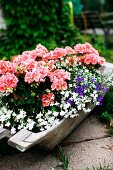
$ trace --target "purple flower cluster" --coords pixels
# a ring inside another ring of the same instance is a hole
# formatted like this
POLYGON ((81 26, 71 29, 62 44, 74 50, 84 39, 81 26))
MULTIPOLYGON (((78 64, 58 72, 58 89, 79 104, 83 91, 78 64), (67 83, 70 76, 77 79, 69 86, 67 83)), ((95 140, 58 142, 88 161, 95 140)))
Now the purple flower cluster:
MULTIPOLYGON (((87 91, 88 93, 93 93, 93 91, 94 91, 98 92, 95 94, 98 94, 97 101, 99 104, 100 105, 102 105, 103 96, 99 94, 106 92, 108 92, 109 88, 107 87, 103 87, 105 86, 101 84, 98 80, 98 78, 92 77, 90 77, 90 79, 86 81, 85 80, 84 76, 83 75, 79 73, 75 79, 76 83, 76 87, 73 88, 73 92, 78 93, 80 97, 84 97, 86 94, 87 96, 86 92, 83 91, 87 91), (88 92, 89 88, 90 90, 90 92, 88 92)), ((68 98, 68 103, 69 103, 73 106, 75 104, 73 100, 69 99, 68 98)))
POLYGON ((99 101, 99 106, 103 105, 102 104, 103 96, 101 95, 99 95, 97 99, 98 103, 99 101))
POLYGON ((84 94, 84 90, 88 89, 86 88, 88 87, 84 84, 85 85, 80 85, 80 84, 75 88, 72 90, 77 93, 81 96, 85 95, 84 94))
POLYGON ((84 82, 84 77, 77 77, 76 80, 78 82, 84 82))
POLYGON ((75 106, 75 104, 74 100, 70 99, 69 99, 66 101, 70 104, 72 105, 70 106, 75 106))

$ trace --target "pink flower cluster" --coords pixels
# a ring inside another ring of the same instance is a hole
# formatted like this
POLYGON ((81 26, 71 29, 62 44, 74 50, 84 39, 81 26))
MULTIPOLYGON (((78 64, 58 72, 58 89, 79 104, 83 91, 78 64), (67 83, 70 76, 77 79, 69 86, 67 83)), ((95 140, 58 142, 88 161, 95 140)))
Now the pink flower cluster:
MULTIPOLYGON (((51 90, 58 90, 56 91, 62 90, 66 90, 68 87, 67 82, 70 78, 70 73, 66 71, 63 69, 57 69, 55 63, 59 61, 62 62, 62 58, 67 64, 68 65, 73 65, 77 62, 80 62, 87 65, 90 64, 94 65, 98 64, 102 65, 105 61, 103 57, 100 57, 98 51, 92 47, 93 46, 88 43, 84 43, 86 44, 77 44, 72 50, 72 48, 68 46, 64 48, 56 48, 52 51, 48 51, 43 45, 39 44, 34 50, 30 51, 26 51, 21 54, 23 55, 20 55, 15 58, 11 62, 7 61, 0 61, 0 91, 3 92, 7 91, 7 89, 12 88, 16 88, 19 80, 18 81, 18 76, 21 74, 25 75, 24 76, 24 81, 30 84, 34 82, 40 84, 41 82, 45 82, 47 76, 50 80, 51 84, 51 90)), ((49 95, 44 98, 48 98, 49 95)))
POLYGON ((53 61, 58 60, 63 57, 67 55, 70 55, 74 53, 74 51, 71 47, 67 46, 64 48, 56 48, 52 51, 49 52, 44 55, 42 59, 45 60, 55 60, 53 61))
POLYGON ((50 76, 50 81, 53 82, 51 87, 53 91, 54 90, 56 89, 57 91, 62 90, 66 90, 67 88, 67 84, 66 80, 69 80, 70 78, 70 73, 65 71, 64 69, 59 69, 55 70, 55 71, 50 73, 49 78, 50 76))
POLYGON ((9 89, 16 88, 18 81, 18 79, 14 74, 8 73, 5 74, 0 77, 0 92, 4 92, 8 90, 9 89))
POLYGON ((8 61, 5 61, 1 60, 0 63, 0 92, 4 92, 8 90, 9 89, 16 88, 18 82, 18 78, 14 75, 15 69, 15 65, 12 63, 8 61))
POLYGON ((75 46, 74 47, 74 53, 75 53, 77 57, 76 56, 76 61, 83 63, 87 65, 90 64, 94 65, 98 64, 100 65, 104 64, 105 60, 103 57, 100 57, 98 51, 92 47, 92 45, 88 43, 84 43, 86 44, 78 44, 75 46))
POLYGON ((42 104, 44 107, 48 106, 52 103, 54 103, 55 97, 56 96, 52 93, 47 93, 49 94, 43 94, 41 99, 42 103, 42 104))
POLYGON ((63 57, 67 59, 68 66, 69 65, 71 65, 77 62, 80 62, 87 65, 90 64, 94 65, 98 64, 100 65, 104 64, 105 60, 103 57, 99 56, 99 55, 98 51, 94 48, 93 49, 92 45, 86 42, 87 43, 81 44, 77 44, 76 47, 75 45, 73 50, 72 48, 68 46, 64 48, 55 48, 54 50, 44 54, 42 58, 42 60, 55 60, 53 61, 59 60, 63 57))
POLYGON ((14 64, 8 61, 0 60, 0 75, 5 74, 8 72, 10 73, 14 73, 15 71, 15 69, 14 64))
POLYGON ((45 77, 49 76, 48 75, 48 71, 49 73, 48 67, 41 64, 40 60, 39 63, 37 63, 36 67, 34 67, 31 71, 27 71, 25 75, 25 82, 31 83, 34 82, 41 83, 39 82, 44 82, 45 81, 45 77), (39 64, 40 62, 40 65, 37 65, 39 64))

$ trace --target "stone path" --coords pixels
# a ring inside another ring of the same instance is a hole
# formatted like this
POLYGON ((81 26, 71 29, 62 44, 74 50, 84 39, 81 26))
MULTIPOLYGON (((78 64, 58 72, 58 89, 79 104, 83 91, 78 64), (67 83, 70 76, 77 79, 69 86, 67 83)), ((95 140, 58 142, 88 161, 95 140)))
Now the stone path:
MULTIPOLYGON (((106 128, 105 125, 101 124, 92 113, 89 117, 84 120, 84 122, 79 125, 60 145, 63 149, 66 154, 69 158, 69 170, 85 170, 88 168, 92 169, 92 166, 97 167, 101 164, 102 165, 109 165, 111 170, 113 170, 113 137, 110 137, 106 128)), ((60 162, 58 154, 58 147, 56 147, 53 151, 49 152, 41 150, 36 146, 30 150, 24 153, 20 153, 19 151, 14 150, 8 146, 9 153, 5 155, 1 154, 0 159, 0 170, 61 170, 58 166, 60 162)))

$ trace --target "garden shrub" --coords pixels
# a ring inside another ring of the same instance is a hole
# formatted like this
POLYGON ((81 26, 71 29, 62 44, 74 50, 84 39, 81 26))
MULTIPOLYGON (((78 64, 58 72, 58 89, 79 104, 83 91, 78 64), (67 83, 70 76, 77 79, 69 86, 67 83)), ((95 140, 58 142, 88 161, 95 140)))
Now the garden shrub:
POLYGON ((1 0, 1 6, 6 22, 7 29, 6 32, 6 38, 1 41, 0 42, 0 56, 3 57, 8 57, 11 55, 19 54, 23 51, 28 49, 32 49, 39 43, 41 43, 46 46, 50 49, 52 49, 57 46, 63 46, 67 45, 71 46, 76 43, 78 37, 77 36, 78 32, 75 28, 73 29, 70 22, 70 17, 68 4, 60 0, 48 1, 50 0, 37 0, 39 1, 34 0, 30 1, 16 0, 7 1, 1 0))

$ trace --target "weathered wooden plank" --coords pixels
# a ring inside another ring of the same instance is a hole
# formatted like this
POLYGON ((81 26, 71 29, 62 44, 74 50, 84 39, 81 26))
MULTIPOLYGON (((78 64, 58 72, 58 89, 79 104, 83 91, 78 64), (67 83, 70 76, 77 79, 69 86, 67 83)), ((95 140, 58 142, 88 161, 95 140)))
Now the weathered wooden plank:
POLYGON ((10 138, 11 136, 11 135, 10 131, 1 127, 0 128, 0 139, 4 138, 5 137, 10 138))
POLYGON ((26 147, 27 147, 28 143, 27 145, 27 142, 24 142, 25 139, 29 137, 32 133, 33 132, 31 132, 26 129, 23 129, 21 130, 10 138, 8 141, 8 144, 13 147, 16 148, 21 151, 24 152, 26 147))

